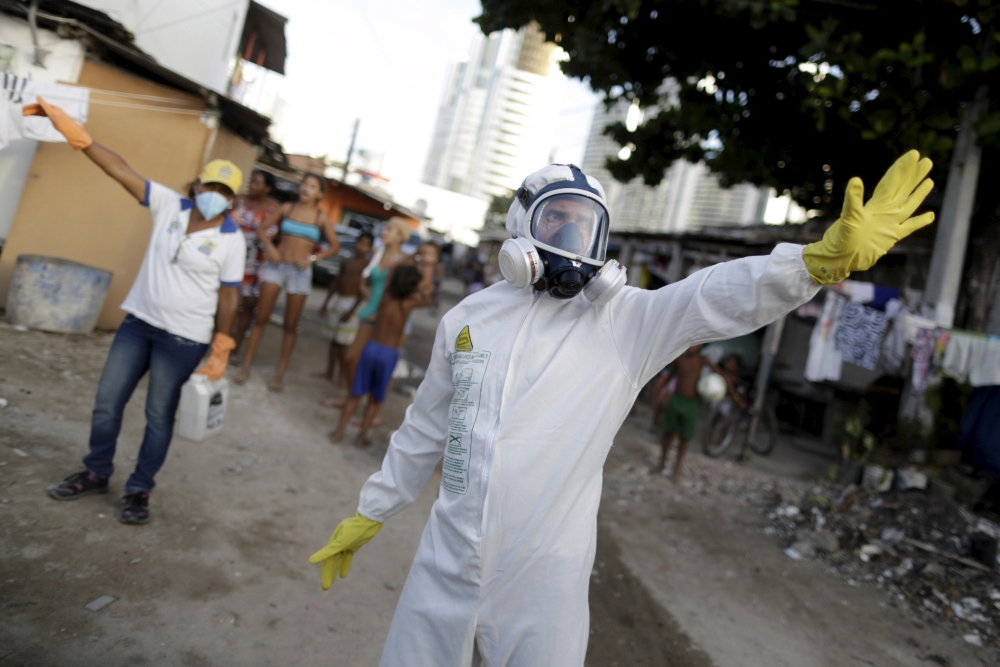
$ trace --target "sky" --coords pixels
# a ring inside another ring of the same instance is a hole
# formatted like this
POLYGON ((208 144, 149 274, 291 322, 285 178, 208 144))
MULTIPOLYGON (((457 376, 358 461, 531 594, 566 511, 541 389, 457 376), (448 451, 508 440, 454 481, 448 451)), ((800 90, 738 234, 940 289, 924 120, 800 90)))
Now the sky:
MULTIPOLYGON (((341 161, 346 153, 354 120, 360 118, 357 147, 386 153, 382 172, 392 180, 420 181, 449 62, 464 59, 479 28, 471 20, 481 12, 478 0, 265 0, 261 3, 287 17, 286 37, 288 45, 284 91, 285 106, 279 128, 286 152, 322 155, 341 161)), ((585 83, 570 79, 561 106, 558 129, 551 146, 557 161, 580 163, 594 106, 598 98, 585 83)))

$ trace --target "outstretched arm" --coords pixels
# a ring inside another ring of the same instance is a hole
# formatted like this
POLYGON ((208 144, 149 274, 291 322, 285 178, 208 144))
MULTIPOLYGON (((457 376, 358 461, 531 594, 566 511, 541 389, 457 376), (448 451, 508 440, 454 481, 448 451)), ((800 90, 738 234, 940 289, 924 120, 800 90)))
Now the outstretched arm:
POLYGON ((735 337, 756 330, 812 298, 821 285, 841 282, 853 271, 866 271, 897 242, 935 219, 933 213, 913 216, 935 184, 927 177, 932 167, 931 160, 921 159, 917 151, 909 151, 890 167, 867 203, 863 202, 864 186, 859 178, 850 179, 841 216, 826 232, 823 239, 806 247, 780 243, 769 256, 745 258, 708 267, 684 280, 652 292, 628 288, 609 304, 610 323, 622 362, 633 383, 642 386, 654 372, 690 345, 735 337))
POLYGON ((146 204, 146 180, 131 168, 121 156, 100 144, 94 142, 82 152, 106 173, 121 184, 140 203, 146 204))
POLYGON ((74 149, 82 151, 107 174, 119 182, 141 203, 146 204, 146 180, 138 174, 118 155, 109 149, 94 142, 85 128, 59 107, 48 103, 39 96, 36 104, 24 105, 23 115, 48 117, 54 126, 67 140, 74 149))
POLYGON ((438 327, 431 359, 426 375, 419 387, 413 404, 408 408, 402 426, 393 434, 381 469, 370 477, 361 491, 358 513, 374 521, 383 522, 414 502, 443 455, 448 427, 448 409, 454 393, 449 361, 446 357, 447 346, 443 321, 438 327))
POLYGON ((626 287, 609 305, 610 325, 623 366, 634 384, 641 387, 658 371, 690 346, 740 336, 754 331, 812 298, 821 287, 809 275, 802 257, 802 246, 781 243, 770 255, 744 258, 707 267, 685 279, 654 291, 626 287))
POLYGON ((372 475, 363 487, 357 513, 339 524, 326 546, 309 557, 312 564, 322 564, 321 585, 324 590, 329 589, 338 575, 343 579, 348 573, 355 553, 379 532, 385 520, 414 502, 442 456, 445 445, 448 406, 454 393, 448 360, 445 356, 446 348, 443 322, 439 325, 428 373, 419 388, 413 405, 408 408, 402 426, 392 437, 380 471, 372 475))

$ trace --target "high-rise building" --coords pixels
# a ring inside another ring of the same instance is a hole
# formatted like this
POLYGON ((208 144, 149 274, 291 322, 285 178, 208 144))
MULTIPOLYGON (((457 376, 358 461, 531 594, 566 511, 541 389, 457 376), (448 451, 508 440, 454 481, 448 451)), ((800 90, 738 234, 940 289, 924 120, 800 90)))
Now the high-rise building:
POLYGON ((705 226, 742 226, 762 222, 770 196, 770 189, 743 184, 727 189, 720 186, 718 180, 705 165, 678 161, 671 166, 658 186, 646 186, 640 177, 624 184, 615 180, 605 168, 606 159, 624 150, 603 132, 606 127, 614 122, 637 123, 641 117, 641 111, 623 100, 608 109, 599 101, 594 114, 582 169, 599 180, 606 190, 612 229, 623 231, 678 232, 705 226))
POLYGON ((533 24, 517 31, 506 30, 475 38, 468 60, 455 63, 450 67, 422 180, 427 184, 486 200, 495 195, 507 195, 519 186, 525 175, 547 164, 552 148, 554 130, 566 81, 557 63, 564 53, 556 45, 545 41, 544 34, 533 24))

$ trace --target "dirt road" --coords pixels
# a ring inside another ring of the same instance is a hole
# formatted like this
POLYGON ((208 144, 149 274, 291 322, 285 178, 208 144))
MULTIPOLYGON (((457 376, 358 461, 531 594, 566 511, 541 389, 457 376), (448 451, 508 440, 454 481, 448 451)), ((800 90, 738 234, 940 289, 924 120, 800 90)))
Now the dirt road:
MULTIPOLYGON (((390 523, 354 562, 350 576, 324 595, 307 555, 323 544, 338 521, 355 510, 359 487, 380 462, 388 429, 375 433, 381 444, 368 451, 327 443, 337 412, 319 406, 329 387, 309 375, 322 367, 325 346, 316 319, 307 320, 282 395, 265 390, 280 339, 278 327, 265 336, 259 368, 247 386, 233 388, 226 433, 204 444, 175 440, 151 500, 152 523, 141 528, 117 523, 117 498, 142 436, 143 384, 128 407, 111 494, 61 504, 44 496, 44 487, 81 468, 96 384, 112 335, 73 337, 18 331, 0 324, 0 397, 8 399, 0 420, 0 665, 376 665, 385 634, 439 481, 433 477, 417 502, 390 523), (84 606, 105 594, 116 600, 96 613, 84 606)), ((847 587, 814 563, 792 563, 762 531, 764 518, 727 500, 642 476, 653 442, 630 421, 622 432, 608 462, 598 553, 591 589, 592 633, 588 665, 668 665, 675 666, 996 664, 994 657, 932 627, 919 628, 874 591, 847 587)), ((421 312, 408 354, 417 363, 424 363, 435 317, 421 312)), ((409 400, 394 391, 382 416, 387 426, 398 423, 409 400)))

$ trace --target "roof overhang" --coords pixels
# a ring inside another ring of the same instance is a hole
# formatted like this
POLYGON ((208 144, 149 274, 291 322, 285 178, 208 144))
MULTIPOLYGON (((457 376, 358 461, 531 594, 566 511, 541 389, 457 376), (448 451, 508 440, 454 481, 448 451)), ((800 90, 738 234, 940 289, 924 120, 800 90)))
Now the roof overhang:
POLYGON ((284 29, 288 19, 281 15, 251 0, 245 19, 239 50, 240 58, 280 74, 284 74, 287 49, 284 29))
MULTIPOLYGON (((159 64, 150 56, 134 46, 132 33, 106 14, 66 0, 43 0, 37 13, 38 26, 56 31, 62 36, 80 38, 91 53, 108 63, 146 79, 199 96, 211 107, 219 109, 223 124, 254 145, 260 145, 268 139, 268 131, 271 121, 266 117, 159 64)), ((9 0, 0 0, 0 11, 28 20, 28 9, 26 3, 9 0)))

